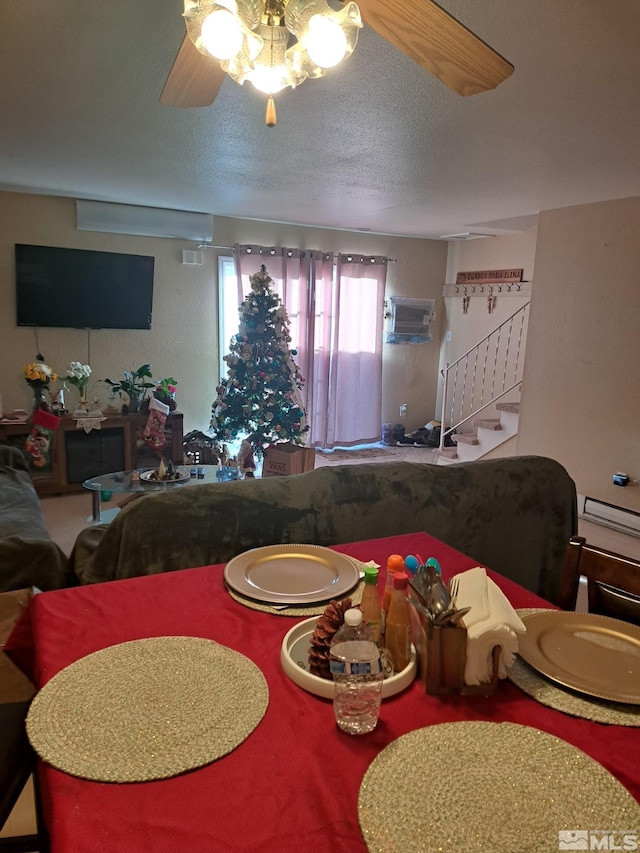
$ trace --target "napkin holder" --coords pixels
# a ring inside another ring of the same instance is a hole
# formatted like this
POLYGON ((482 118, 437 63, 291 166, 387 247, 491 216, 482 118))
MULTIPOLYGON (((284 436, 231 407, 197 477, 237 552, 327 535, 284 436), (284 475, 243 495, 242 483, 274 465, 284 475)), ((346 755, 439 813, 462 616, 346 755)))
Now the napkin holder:
MULTIPOLYGON (((414 645, 418 655, 418 670, 426 693, 430 695, 441 695, 452 694, 488 696, 494 694, 499 681, 499 666, 500 646, 494 646, 492 653, 492 677, 490 682, 477 685, 468 685, 463 682, 466 662, 467 630, 462 621, 450 626, 435 626, 413 607, 411 607, 412 631, 414 645)), ((408 595, 424 603, 412 587, 408 595)))

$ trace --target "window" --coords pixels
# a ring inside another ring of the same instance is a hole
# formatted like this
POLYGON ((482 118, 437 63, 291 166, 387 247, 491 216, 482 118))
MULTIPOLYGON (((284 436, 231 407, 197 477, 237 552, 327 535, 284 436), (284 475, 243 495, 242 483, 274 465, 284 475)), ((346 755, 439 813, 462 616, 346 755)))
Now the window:
POLYGON ((227 257, 219 256, 218 261, 218 276, 219 298, 218 323, 219 345, 219 360, 220 378, 227 378, 227 366, 223 359, 229 351, 229 345, 232 335, 237 334, 239 327, 239 316, 238 311, 239 303, 237 279, 233 257, 227 257))

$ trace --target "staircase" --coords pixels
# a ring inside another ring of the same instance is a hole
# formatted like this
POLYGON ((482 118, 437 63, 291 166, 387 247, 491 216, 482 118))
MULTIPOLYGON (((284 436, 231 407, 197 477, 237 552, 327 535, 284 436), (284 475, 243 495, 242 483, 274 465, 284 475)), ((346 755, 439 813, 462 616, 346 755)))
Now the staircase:
POLYGON ((457 446, 435 450, 437 464, 446 465, 454 462, 473 461, 480 458, 512 437, 517 434, 519 410, 520 403, 516 402, 496 403, 495 408, 499 414, 499 418, 482 418, 472 419, 472 429, 466 433, 454 434, 450 437, 457 446))
POLYGON ((478 459, 517 434, 519 407, 518 397, 522 378, 530 302, 523 306, 451 365, 447 364, 443 372, 442 423, 440 446, 435 455, 438 465, 478 459), (447 437, 455 443, 456 447, 445 447, 447 437))

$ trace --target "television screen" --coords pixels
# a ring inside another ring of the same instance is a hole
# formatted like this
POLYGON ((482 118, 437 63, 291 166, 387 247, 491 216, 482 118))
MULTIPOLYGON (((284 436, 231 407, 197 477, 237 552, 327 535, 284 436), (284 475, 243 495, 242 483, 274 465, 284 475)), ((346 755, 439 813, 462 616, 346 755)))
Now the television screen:
POLYGON ((74 249, 15 244, 17 326, 26 326, 89 329, 151 329, 154 268, 154 257, 74 249))

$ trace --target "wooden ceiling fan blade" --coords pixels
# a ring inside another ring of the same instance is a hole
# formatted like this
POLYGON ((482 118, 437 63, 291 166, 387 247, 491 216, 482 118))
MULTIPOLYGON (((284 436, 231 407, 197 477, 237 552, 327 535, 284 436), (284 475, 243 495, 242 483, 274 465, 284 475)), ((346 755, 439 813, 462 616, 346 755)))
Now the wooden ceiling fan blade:
POLYGON ((510 76, 514 69, 513 65, 475 35, 432 0, 357 0, 364 20, 380 35, 460 95, 471 95, 494 88, 510 76))
POLYGON ((160 104, 182 108, 202 107, 212 104, 226 76, 218 61, 212 57, 207 57, 196 49, 188 35, 185 35, 160 97, 160 104))

